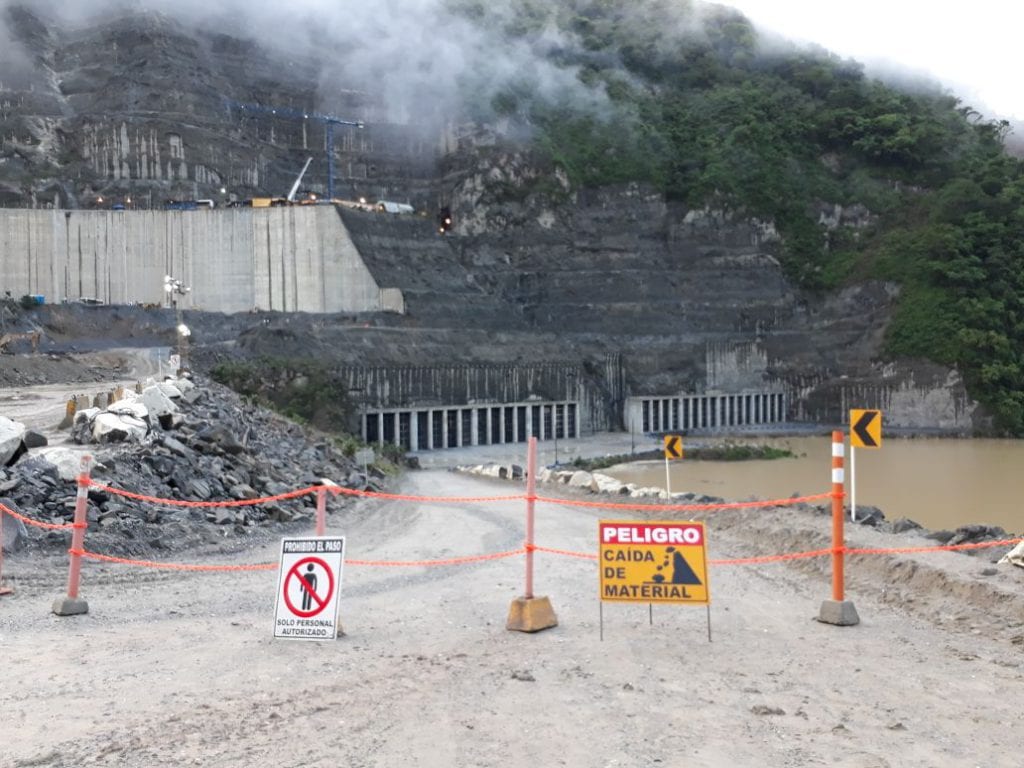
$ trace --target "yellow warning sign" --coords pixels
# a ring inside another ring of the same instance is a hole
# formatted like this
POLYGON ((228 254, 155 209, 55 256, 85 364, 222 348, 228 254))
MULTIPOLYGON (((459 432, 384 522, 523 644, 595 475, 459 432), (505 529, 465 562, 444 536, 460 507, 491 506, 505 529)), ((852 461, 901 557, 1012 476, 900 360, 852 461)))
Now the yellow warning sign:
POLYGON ((683 459, 683 448, 681 435, 665 435, 664 440, 664 454, 666 459, 683 459))
POLYGON ((880 410, 866 410, 850 409, 850 438, 852 447, 869 448, 880 448, 882 440, 882 415, 880 410))
POLYGON ((599 521, 600 598, 605 601, 710 604, 710 595, 707 574, 704 524, 700 522, 599 521))

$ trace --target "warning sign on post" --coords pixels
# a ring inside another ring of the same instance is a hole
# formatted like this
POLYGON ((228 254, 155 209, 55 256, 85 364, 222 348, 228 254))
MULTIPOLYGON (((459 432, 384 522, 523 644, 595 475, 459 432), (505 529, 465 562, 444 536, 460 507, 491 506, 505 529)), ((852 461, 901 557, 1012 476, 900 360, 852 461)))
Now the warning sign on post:
POLYGON ((699 522, 599 521, 600 599, 609 601, 710 604, 710 594, 707 577, 704 524, 699 522))
POLYGON ((274 637, 279 638, 314 640, 336 639, 338 606, 341 588, 345 541, 344 537, 317 538, 283 539, 282 544, 276 607, 274 637))

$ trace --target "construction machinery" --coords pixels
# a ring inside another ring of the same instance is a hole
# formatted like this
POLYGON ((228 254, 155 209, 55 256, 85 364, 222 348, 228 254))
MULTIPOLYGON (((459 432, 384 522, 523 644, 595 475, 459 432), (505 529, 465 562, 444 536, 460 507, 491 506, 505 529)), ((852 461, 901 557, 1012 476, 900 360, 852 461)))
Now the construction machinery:
MULTIPOLYGON (((245 113, 265 114, 274 116, 304 120, 315 120, 325 123, 327 166, 327 200, 334 200, 334 127, 339 125, 346 126, 364 127, 364 122, 347 120, 331 115, 314 112, 301 111, 290 108, 277 108, 254 104, 248 104, 225 100, 225 105, 229 110, 233 108, 245 113)), ((253 207, 269 207, 269 204, 264 206, 257 206, 254 199, 253 207)))

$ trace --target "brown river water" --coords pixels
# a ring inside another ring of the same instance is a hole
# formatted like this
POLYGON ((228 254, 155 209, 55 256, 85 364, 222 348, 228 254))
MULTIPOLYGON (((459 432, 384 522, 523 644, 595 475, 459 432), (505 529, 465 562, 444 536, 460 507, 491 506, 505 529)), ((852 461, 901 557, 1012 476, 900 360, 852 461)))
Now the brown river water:
MULTIPOLYGON (((880 449, 857 449, 854 460, 856 504, 879 507, 890 522, 905 516, 931 530, 950 529, 969 524, 999 525, 1011 533, 1024 533, 1024 441, 979 439, 913 439, 885 438, 880 449)), ((730 442, 769 445, 790 450, 797 458, 727 462, 719 461, 677 460, 670 463, 671 490, 675 493, 687 491, 734 500, 783 498, 831 491, 831 444, 829 436, 759 439, 737 439, 730 442)), ((664 461, 646 461, 619 465, 601 471, 621 481, 664 488, 667 480, 664 461)), ((846 445, 846 504, 850 505, 851 483, 850 445, 846 445)), ((694 438, 693 446, 712 442, 694 438)))

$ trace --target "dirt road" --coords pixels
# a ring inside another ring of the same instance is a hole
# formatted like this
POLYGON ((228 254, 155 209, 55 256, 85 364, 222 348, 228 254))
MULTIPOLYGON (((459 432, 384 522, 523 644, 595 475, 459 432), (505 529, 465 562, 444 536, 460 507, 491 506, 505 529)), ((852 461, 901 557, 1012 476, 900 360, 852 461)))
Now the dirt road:
MULTIPOLYGON (((896 558, 861 558, 850 564, 850 591, 863 623, 840 629, 812 620, 828 593, 827 562, 717 567, 711 575, 713 643, 708 642, 703 607, 657 608, 652 627, 644 605, 606 605, 604 642, 599 640, 597 569, 593 560, 539 554, 536 591, 550 596, 561 626, 534 636, 504 629, 509 602, 523 591, 523 557, 450 567, 385 568, 345 566, 342 606, 345 638, 321 643, 273 640, 274 571, 197 574, 87 563, 83 587, 88 616, 55 618, 48 608, 64 587, 65 561, 21 554, 6 558, 5 575, 17 593, 0 599, 0 766, 277 766, 289 768, 415 765, 433 768, 460 766, 977 766, 1018 767, 1024 716, 1024 571, 957 554, 941 553, 896 558)), ((348 558, 407 560, 498 552, 522 546, 523 503, 457 504, 361 501, 331 516, 328 530, 348 536, 348 558)), ((709 520, 709 556, 727 558, 820 546, 829 523, 825 516, 793 510, 715 513, 709 520)), ((536 541, 547 546, 594 553, 598 512, 541 504, 536 541)), ((521 491, 510 484, 430 470, 407 475, 402 490, 423 495, 493 495, 521 491)), ((279 548, 272 542, 243 553, 196 555, 203 562, 273 562, 279 548)), ((850 543, 872 545, 895 538, 857 530, 850 543)))

